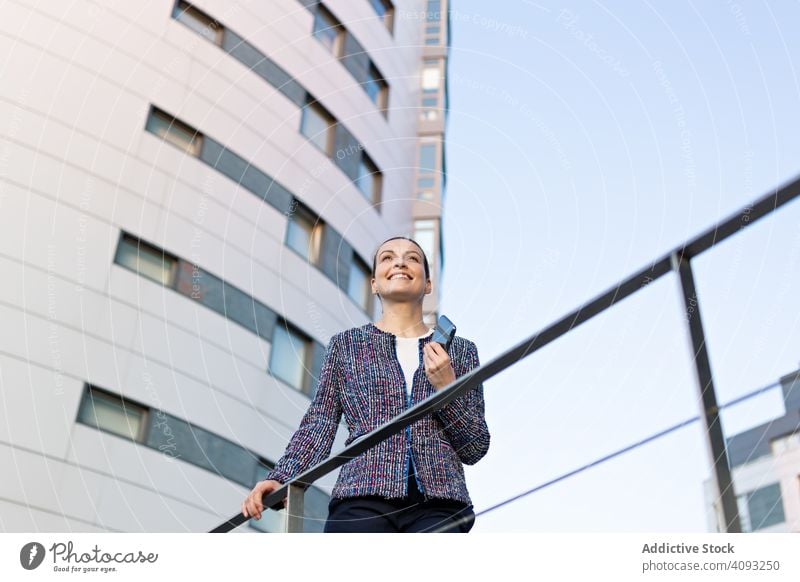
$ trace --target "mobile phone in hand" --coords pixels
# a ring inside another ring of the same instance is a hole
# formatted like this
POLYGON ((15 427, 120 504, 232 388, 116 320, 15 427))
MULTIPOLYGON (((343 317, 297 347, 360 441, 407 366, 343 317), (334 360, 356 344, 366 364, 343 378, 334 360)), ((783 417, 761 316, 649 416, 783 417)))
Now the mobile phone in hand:
POLYGON ((456 333, 456 326, 445 315, 441 315, 438 320, 434 330, 432 341, 439 343, 444 347, 445 351, 449 351, 450 346, 456 333))

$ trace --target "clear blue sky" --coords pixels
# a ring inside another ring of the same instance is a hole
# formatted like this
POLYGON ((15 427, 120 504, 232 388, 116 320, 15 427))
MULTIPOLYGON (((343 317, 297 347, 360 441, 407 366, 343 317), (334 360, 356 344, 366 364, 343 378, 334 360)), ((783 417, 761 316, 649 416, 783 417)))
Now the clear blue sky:
MULTIPOLYGON (((452 6, 452 43, 449 74, 448 187, 444 219, 446 263, 443 284, 443 308, 465 336, 475 340, 485 362, 750 201, 800 173, 800 39, 796 33, 800 4, 756 2, 590 2, 552 3, 455 1, 452 6)), ((675 279, 669 276, 486 383, 487 413, 493 440, 489 455, 466 473, 477 511, 698 413, 697 390, 675 279)), ((800 202, 795 202, 695 261, 695 271, 719 399, 723 403, 800 367, 800 202)), ((710 475, 702 428, 697 424, 478 520, 474 531, 706 531, 702 483, 710 475)), ((735 434, 783 413, 777 390, 722 417, 727 435, 735 434)))

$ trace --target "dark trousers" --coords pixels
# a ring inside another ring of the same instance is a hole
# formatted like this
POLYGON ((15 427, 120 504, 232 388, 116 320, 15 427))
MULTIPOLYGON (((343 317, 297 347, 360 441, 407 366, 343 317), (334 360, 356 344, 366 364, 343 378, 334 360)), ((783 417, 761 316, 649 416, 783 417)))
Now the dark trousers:
POLYGON ((407 497, 400 499, 386 499, 379 496, 366 496, 332 499, 329 505, 329 515, 324 528, 325 533, 391 533, 414 532, 433 532, 444 526, 448 526, 444 533, 466 533, 473 527, 475 516, 472 507, 458 501, 442 499, 425 499, 418 489, 414 475, 410 471, 407 497), (463 518, 464 522, 456 523, 463 518))

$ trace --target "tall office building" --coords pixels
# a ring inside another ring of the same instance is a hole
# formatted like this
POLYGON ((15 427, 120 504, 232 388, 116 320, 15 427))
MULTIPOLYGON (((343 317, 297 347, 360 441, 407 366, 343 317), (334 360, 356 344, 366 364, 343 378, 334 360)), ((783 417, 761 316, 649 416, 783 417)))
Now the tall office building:
MULTIPOLYGON (((397 233, 418 238, 430 255, 435 291, 425 304, 427 318, 435 319, 442 262, 441 235, 448 30, 445 3, 416 0, 329 0, 77 2, 6 2, 0 24, 0 268, 0 390, 3 420, 0 424, 0 529, 7 531, 206 531, 237 511, 246 493, 279 457, 310 402, 330 335, 373 319, 379 309, 369 290, 372 254, 382 240, 397 233)), ((306 531, 321 530, 333 474, 306 492, 306 531)), ((241 531, 280 531, 283 513, 270 512, 241 531)), ((345 434, 341 429, 333 449, 341 448, 345 434)))
MULTIPOLYGON (((422 71, 420 79, 419 114, 419 141, 415 188, 416 195, 412 210, 414 221, 414 237, 422 246, 430 260, 435 287, 440 280, 443 266, 443 249, 441 224, 444 193, 446 185, 445 138, 448 104, 446 76, 449 38, 448 0, 428 0, 420 20, 423 32, 422 71)), ((425 300, 424 309, 427 323, 433 326, 438 316, 438 293, 433 293, 425 300)))
MULTIPOLYGON (((785 413, 779 417, 728 439, 727 447, 737 505, 743 532, 800 532, 800 370, 780 378, 785 413)), ((710 480, 705 483, 708 531, 720 531, 721 513, 719 504, 714 502, 713 486, 710 480)))

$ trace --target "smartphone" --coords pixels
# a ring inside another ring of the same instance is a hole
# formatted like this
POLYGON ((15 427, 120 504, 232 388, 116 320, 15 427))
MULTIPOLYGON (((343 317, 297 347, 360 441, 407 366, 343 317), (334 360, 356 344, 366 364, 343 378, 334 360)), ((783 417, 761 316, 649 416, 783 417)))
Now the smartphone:
POLYGON ((440 343, 448 352, 453 339, 456 333, 456 326, 444 315, 440 315, 434 330, 432 341, 440 343))

